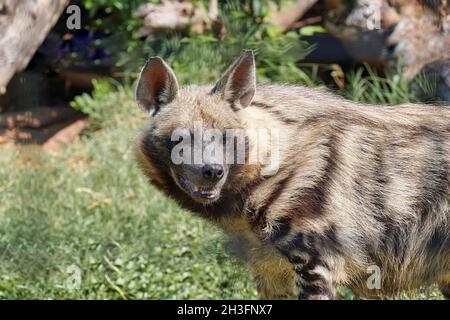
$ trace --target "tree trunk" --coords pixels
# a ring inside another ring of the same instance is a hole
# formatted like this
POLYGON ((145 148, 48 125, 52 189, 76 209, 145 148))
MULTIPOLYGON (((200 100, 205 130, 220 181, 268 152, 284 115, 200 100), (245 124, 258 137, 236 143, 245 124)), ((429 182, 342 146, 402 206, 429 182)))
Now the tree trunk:
POLYGON ((0 95, 6 93, 6 86, 16 72, 23 70, 28 64, 37 49, 43 42, 49 30, 54 26, 69 0, 36 0, 32 1, 20 0, 0 0, 0 95))

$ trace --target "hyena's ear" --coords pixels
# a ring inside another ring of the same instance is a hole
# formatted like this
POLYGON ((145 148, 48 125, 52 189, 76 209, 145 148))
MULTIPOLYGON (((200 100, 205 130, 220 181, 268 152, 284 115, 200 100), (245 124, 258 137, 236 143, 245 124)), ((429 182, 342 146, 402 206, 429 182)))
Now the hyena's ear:
POLYGON ((221 79, 216 84, 212 90, 211 94, 220 94, 224 100, 225 100, 235 105, 238 101, 242 107, 247 107, 251 102, 254 96, 256 89, 256 74, 254 54, 251 50, 248 50, 231 65, 225 72, 221 79))
POLYGON ((141 108, 153 115, 163 106, 173 101, 177 95, 178 89, 178 83, 174 73, 170 66, 166 64, 162 58, 158 57, 152 57, 147 62, 141 72, 136 91, 136 101, 141 108))

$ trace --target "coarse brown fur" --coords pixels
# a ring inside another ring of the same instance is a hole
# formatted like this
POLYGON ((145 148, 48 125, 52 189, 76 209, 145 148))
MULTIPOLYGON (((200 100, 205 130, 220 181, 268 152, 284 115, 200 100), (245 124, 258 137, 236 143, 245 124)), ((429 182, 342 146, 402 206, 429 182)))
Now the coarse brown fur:
POLYGON ((346 285, 362 297, 392 296, 402 291, 437 282, 445 295, 450 296, 450 108, 426 105, 377 106, 354 103, 322 90, 286 85, 259 85, 251 100, 245 99, 246 108, 238 107, 238 99, 224 99, 225 94, 211 94, 211 86, 190 85, 180 89, 149 121, 149 125, 139 137, 136 150, 137 160, 152 183, 183 207, 222 227, 236 245, 237 255, 245 261, 256 279, 260 298, 292 298, 295 288, 299 287, 299 297, 307 299, 334 299, 336 285, 346 285), (169 171, 173 167, 167 142, 176 127, 192 128, 194 121, 202 121, 205 127, 224 128, 276 128, 280 131, 279 152, 280 166, 276 175, 262 176, 262 165, 231 165, 229 175, 218 200, 210 203, 197 202, 179 187, 169 171), (367 285, 371 266, 377 266, 381 272, 381 288, 374 288, 367 285))

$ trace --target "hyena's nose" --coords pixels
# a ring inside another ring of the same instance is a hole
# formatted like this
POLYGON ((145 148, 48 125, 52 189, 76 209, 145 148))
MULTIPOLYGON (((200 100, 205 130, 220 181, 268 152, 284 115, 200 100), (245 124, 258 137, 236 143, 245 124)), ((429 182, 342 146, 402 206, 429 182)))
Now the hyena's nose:
POLYGON ((218 164, 207 164, 203 166, 202 171, 203 177, 208 180, 212 182, 216 182, 220 180, 223 177, 224 173, 224 169, 222 165, 218 164))

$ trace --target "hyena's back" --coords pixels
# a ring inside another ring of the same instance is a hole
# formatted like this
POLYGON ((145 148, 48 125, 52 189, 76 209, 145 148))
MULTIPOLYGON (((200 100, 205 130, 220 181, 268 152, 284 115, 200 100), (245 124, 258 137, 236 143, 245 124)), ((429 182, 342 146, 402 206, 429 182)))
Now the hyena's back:
POLYGON ((261 86, 250 108, 242 111, 242 118, 256 118, 268 126, 281 127, 281 166, 278 174, 259 185, 250 196, 250 207, 265 220, 264 228, 282 251, 293 250, 292 239, 299 235, 316 239, 308 246, 315 246, 334 268, 341 271, 336 282, 347 283, 362 293, 374 294, 366 290, 367 268, 373 264, 381 268, 383 293, 392 294, 404 288, 417 286, 450 274, 450 109, 445 107, 411 105, 387 107, 354 104, 327 93, 299 87, 281 86, 261 86), (333 257, 337 251, 339 259, 333 257))

